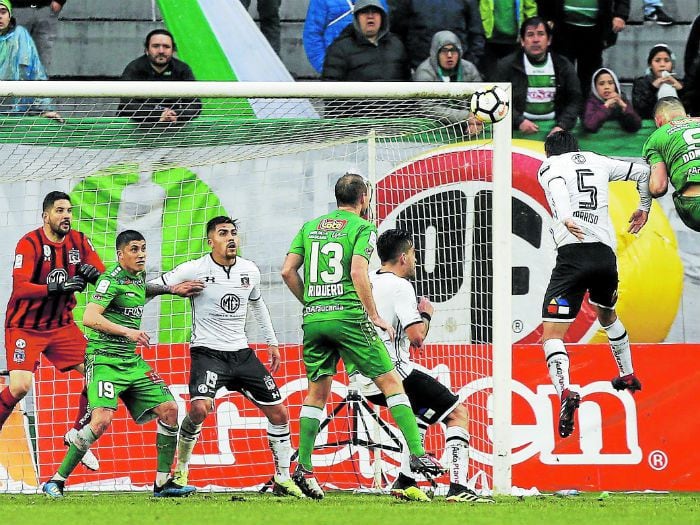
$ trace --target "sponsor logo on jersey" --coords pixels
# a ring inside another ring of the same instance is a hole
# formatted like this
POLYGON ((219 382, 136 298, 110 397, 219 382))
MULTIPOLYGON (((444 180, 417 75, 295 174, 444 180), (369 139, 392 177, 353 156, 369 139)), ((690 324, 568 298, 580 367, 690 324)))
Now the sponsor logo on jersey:
POLYGON ((242 287, 246 288, 250 286, 250 279, 248 275, 241 275, 240 278, 242 287))
POLYGON ((15 268, 21 268, 23 264, 23 256, 22 254, 18 254, 15 256, 14 267, 15 268))
POLYGON ((547 307, 547 312, 551 315, 568 315, 570 312, 570 306, 567 299, 559 297, 551 300, 547 307))
POLYGON ((223 310, 229 313, 235 313, 238 309, 240 305, 240 298, 234 294, 226 294, 221 298, 220 305, 223 310))
POLYGON ((202 384, 201 384, 199 385, 198 385, 197 389, 199 393, 204 394, 208 392, 208 388, 206 385, 202 384))
POLYGON ((110 281, 106 279, 102 279, 98 284, 96 288, 96 294, 99 293, 101 294, 106 292, 108 290, 110 283, 110 281))
POLYGON ((143 306, 137 306, 135 307, 126 307, 118 309, 119 312, 124 315, 131 318, 141 318, 143 311, 143 306))
POLYGON ((78 264, 81 262, 80 253, 77 249, 70 249, 68 253, 68 256, 69 264, 78 264))
POLYGON ((52 283, 60 283, 65 282, 68 277, 66 270, 62 268, 56 268, 51 271, 47 276, 46 280, 47 284, 52 283))
POLYGON ((577 164, 584 164, 586 163, 586 159, 584 155, 580 154, 576 154, 572 156, 572 161, 577 164))
POLYGON ((334 219, 326 218, 321 221, 318 226, 318 230, 323 231, 338 231, 343 229, 347 225, 347 220, 343 219, 334 219))

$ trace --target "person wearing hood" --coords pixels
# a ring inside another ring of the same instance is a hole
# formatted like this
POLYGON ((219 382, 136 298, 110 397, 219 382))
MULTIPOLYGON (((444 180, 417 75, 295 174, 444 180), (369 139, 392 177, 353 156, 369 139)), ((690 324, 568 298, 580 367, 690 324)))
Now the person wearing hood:
POLYGON ((684 87, 682 83, 677 79, 674 71, 675 57, 669 46, 660 42, 651 48, 647 58, 648 67, 645 75, 634 80, 632 94, 633 104, 640 116, 644 119, 654 119, 654 107, 658 99, 669 96, 680 98, 684 87))
POLYGON ((357 0, 353 10, 353 23, 344 29, 327 50, 321 78, 327 81, 410 81, 410 70, 406 51, 400 39, 389 31, 389 17, 380 0, 357 0))
POLYGON ((600 68, 594 74, 591 80, 591 92, 585 104, 583 119, 583 126, 586 131, 597 132, 607 120, 617 120, 624 131, 637 132, 641 126, 641 119, 620 89, 620 83, 615 73, 607 68, 600 68))
MULTIPOLYGON (((413 80, 420 82, 481 82, 482 78, 475 65, 463 58, 463 48, 459 39, 453 32, 445 30, 436 33, 432 38, 430 56, 418 66, 413 75, 413 80)), ((471 115, 464 102, 451 103, 447 101, 437 104, 433 101, 428 101, 425 109, 434 116, 451 124, 460 123, 467 125, 467 134, 476 133, 482 129, 481 123, 471 115)))
MULTIPOLYGON (((32 38, 24 27, 17 25, 16 21, 12 15, 12 4, 10 0, 0 0, 0 80, 48 80, 47 76, 32 38)), ((51 105, 51 100, 46 98, 22 97, 20 98, 6 99, 0 106, 0 112, 14 114, 36 114, 62 122, 62 117, 51 105)))

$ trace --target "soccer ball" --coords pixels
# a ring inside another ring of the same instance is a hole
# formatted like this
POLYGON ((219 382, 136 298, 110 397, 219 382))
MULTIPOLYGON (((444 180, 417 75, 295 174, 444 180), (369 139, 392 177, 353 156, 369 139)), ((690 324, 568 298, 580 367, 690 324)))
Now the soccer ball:
POLYGON ((495 86, 484 91, 478 91, 473 94, 470 101, 470 109, 473 115, 482 122, 488 123, 497 122, 505 118, 508 113, 509 107, 508 98, 506 93, 502 88, 495 86))

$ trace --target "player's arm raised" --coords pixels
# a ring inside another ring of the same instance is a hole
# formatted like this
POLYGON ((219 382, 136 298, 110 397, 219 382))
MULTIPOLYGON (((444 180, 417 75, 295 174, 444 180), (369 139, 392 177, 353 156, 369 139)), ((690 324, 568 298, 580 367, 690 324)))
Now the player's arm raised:
POLYGON ((83 316, 83 325, 106 334, 121 336, 144 346, 149 346, 150 337, 145 331, 132 329, 117 324, 106 319, 103 314, 106 308, 104 306, 90 302, 86 307, 83 316))

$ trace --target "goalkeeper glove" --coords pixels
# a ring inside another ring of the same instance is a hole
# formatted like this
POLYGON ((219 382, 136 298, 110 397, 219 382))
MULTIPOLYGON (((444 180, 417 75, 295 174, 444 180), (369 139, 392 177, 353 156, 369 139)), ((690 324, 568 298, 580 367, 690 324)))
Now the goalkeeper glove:
POLYGON ((77 275, 62 282, 56 282, 48 283, 48 295, 53 296, 65 294, 71 294, 75 292, 80 292, 85 289, 87 284, 84 278, 77 275))
POLYGON ((94 266, 86 263, 82 263, 78 268, 77 273, 82 277, 90 284, 95 284, 100 276, 102 274, 94 266))

